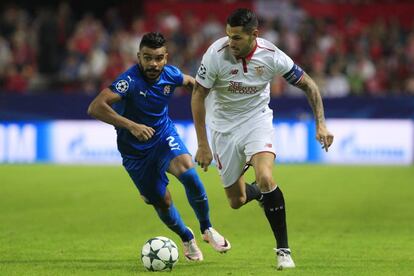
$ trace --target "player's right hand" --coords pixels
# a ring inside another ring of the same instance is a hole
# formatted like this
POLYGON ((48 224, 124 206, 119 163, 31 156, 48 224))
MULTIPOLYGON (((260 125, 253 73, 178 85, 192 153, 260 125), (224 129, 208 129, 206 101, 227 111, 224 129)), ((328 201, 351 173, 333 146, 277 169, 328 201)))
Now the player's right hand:
POLYGON ((320 143, 322 145, 322 149, 324 149, 327 153, 328 151, 328 149, 332 144, 334 140, 334 136, 328 131, 324 123, 322 125, 317 127, 317 133, 316 138, 320 143))
POLYGON ((132 124, 134 125, 130 126, 129 130, 138 140, 143 142, 148 140, 155 134, 155 130, 152 128, 142 124, 132 124))
POLYGON ((199 146, 196 153, 195 160, 198 164, 205 172, 208 170, 208 166, 211 164, 212 160, 212 153, 209 146, 199 146))

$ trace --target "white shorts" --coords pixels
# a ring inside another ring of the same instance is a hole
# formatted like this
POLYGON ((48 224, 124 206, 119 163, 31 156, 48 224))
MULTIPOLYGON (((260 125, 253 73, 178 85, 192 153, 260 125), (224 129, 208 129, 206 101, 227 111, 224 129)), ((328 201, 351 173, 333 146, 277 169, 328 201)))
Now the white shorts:
POLYGON ((231 133, 223 133, 211 130, 212 152, 220 175, 225 188, 230 186, 236 182, 244 172, 246 164, 249 164, 251 158, 254 154, 262 152, 270 152, 276 155, 274 141, 275 143, 275 133, 272 122, 271 120, 264 120, 254 124, 244 125, 231 133))

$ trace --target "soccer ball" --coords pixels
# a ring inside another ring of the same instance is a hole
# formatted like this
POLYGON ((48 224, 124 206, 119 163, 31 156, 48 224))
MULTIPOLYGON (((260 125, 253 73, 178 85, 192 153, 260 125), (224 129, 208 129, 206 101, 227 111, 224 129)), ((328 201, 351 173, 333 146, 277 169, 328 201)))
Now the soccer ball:
POLYGON ((152 271, 172 270, 173 266, 177 263, 179 255, 177 245, 173 241, 166 237, 158 236, 159 237, 152 238, 147 241, 142 248, 141 255, 141 259, 144 266, 147 270, 152 271))

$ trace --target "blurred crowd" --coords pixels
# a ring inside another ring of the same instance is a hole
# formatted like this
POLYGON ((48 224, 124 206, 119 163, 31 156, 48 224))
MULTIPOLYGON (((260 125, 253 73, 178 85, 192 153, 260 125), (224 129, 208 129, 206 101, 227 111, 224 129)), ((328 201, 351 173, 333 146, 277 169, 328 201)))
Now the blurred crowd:
MULTIPOLYGON (((218 38, 224 36, 224 22, 219 21, 212 13, 207 19, 202 20, 190 12, 180 17, 167 11, 156 15, 155 23, 149 27, 145 15, 125 20, 116 8, 109 8, 103 16, 97 17, 91 13, 75 16, 68 2, 62 2, 54 9, 42 8, 32 12, 15 5, 9 5, 2 10, 0 16, 0 93, 44 93, 48 91, 67 93, 83 93, 93 95, 108 85, 124 70, 136 62, 136 55, 141 37, 146 31, 161 31, 168 40, 169 63, 178 66, 187 74, 195 75, 203 53, 212 42, 218 38)), ((297 64, 301 65, 317 83, 325 97, 343 97, 349 95, 361 95, 380 96, 393 94, 402 95, 414 95, 414 19, 411 27, 403 28, 397 19, 387 21, 379 19, 366 25, 351 17, 345 19, 346 24, 339 25, 332 19, 310 17, 297 5, 290 1, 279 1, 273 10, 270 1, 264 7, 259 0, 255 8, 260 17, 260 36, 268 39, 293 58, 297 64)), ((282 78, 276 78, 272 83, 272 96, 295 96, 304 95, 299 90, 286 84, 282 78)))

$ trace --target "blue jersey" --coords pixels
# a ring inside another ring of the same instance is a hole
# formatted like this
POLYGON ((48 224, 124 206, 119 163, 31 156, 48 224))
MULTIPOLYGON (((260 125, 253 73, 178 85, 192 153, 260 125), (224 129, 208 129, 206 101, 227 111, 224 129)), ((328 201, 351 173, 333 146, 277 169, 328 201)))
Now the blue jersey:
POLYGON ((149 149, 155 146, 169 129, 175 127, 168 115, 168 103, 176 87, 183 85, 183 74, 177 67, 169 65, 165 66, 158 80, 154 83, 148 83, 145 79, 138 65, 134 65, 118 77, 112 84, 110 88, 113 92, 119 94, 122 98, 122 100, 113 104, 114 110, 123 116, 137 123, 151 127, 155 130, 155 134, 147 141, 141 142, 126 129, 122 128, 116 128, 118 148, 122 156, 132 158, 135 156, 139 156, 149 149))

